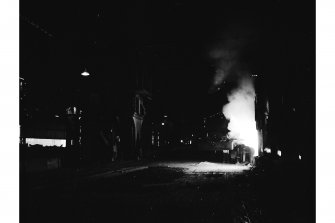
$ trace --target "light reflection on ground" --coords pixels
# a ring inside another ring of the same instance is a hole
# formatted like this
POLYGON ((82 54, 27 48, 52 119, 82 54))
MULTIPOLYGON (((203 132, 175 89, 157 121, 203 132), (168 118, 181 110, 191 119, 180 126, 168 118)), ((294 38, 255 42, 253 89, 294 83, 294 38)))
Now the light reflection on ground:
POLYGON ((153 165, 156 166, 175 168, 181 168, 186 173, 192 174, 193 173, 223 173, 232 172, 236 173, 246 171, 244 170, 249 170, 251 166, 249 166, 238 164, 215 163, 212 162, 160 162, 153 165))

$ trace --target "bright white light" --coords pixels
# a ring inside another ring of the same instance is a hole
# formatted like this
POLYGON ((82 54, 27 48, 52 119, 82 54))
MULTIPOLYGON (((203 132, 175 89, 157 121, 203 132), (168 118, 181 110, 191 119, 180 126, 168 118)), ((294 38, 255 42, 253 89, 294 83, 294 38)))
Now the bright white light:
POLYGON ((26 138, 26 143, 27 143, 29 147, 29 145, 34 145, 51 146, 56 146, 61 147, 59 146, 66 147, 66 140, 64 139, 49 139, 31 138, 26 138))
POLYGON ((220 163, 202 162, 198 163, 192 162, 167 162, 165 163, 160 163, 157 165, 162 166, 166 166, 172 168, 179 168, 183 169, 184 172, 189 174, 200 173, 204 173, 208 172, 212 173, 214 172, 218 173, 235 172, 235 173, 242 172, 245 170, 249 170, 250 166, 241 165, 233 164, 224 164, 220 163))
POLYGON ((181 143, 183 143, 183 140, 180 140, 181 143))
POLYGON ((271 153, 271 149, 270 148, 266 148, 265 147, 264 152, 269 153, 271 153))
POLYGON ((279 156, 281 156, 281 151, 279 149, 277 152, 278 157, 279 156))
POLYGON ((80 74, 83 76, 89 76, 90 75, 86 70, 80 74))
POLYGON ((59 115, 55 115, 56 118, 59 118, 59 115))
POLYGON ((299 160, 303 159, 302 158, 301 154, 300 156, 299 154, 299 160))
POLYGON ((258 156, 258 136, 258 132, 256 128, 255 113, 255 92, 252 81, 248 79, 243 79, 240 83, 239 87, 231 92, 228 96, 229 103, 223 106, 223 113, 227 119, 229 119, 228 127, 229 133, 229 138, 234 139, 236 144, 243 144, 246 146, 251 147, 254 151, 254 156, 258 156))
POLYGON ((68 115, 69 114, 77 114, 77 108, 75 107, 70 107, 66 109, 68 115))
POLYGON ((162 123, 162 126, 166 125, 164 124, 166 123, 162 123))
POLYGON ((192 140, 190 140, 190 144, 192 144, 192 140))
POLYGON ((166 118, 169 116, 165 115, 163 116, 166 118))

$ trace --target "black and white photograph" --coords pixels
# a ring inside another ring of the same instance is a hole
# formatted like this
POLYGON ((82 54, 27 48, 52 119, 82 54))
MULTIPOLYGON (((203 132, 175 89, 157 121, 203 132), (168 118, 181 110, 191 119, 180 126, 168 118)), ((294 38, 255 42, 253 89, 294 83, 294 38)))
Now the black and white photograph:
MULTIPOLYGON (((15 76, 17 97, 17 136, 13 148, 17 148, 18 204, 19 221, 23 223, 101 223, 105 222, 190 223, 204 222, 237 223, 316 223, 316 157, 335 157, 326 150, 316 156, 316 2, 312 0, 303 1, 275 0, 208 0, 194 1, 186 0, 64 1, 20 0, 16 11, 18 24, 18 72, 15 76)), ((326 147, 333 147, 333 142, 327 142, 326 147)))

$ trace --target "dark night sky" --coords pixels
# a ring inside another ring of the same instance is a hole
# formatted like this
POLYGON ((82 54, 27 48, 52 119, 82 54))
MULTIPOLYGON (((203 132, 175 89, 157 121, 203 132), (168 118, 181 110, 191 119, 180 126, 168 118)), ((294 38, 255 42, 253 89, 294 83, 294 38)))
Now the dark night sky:
POLYGON ((92 85, 109 88, 120 86, 127 87, 129 76, 129 52, 139 46, 154 50, 147 62, 155 72, 154 77, 154 94, 161 107, 169 113, 195 117, 217 112, 226 100, 224 95, 230 88, 224 86, 221 92, 209 93, 215 71, 214 63, 209 56, 210 50, 226 38, 239 34, 251 36, 252 40, 242 49, 243 59, 251 71, 267 76, 268 84, 281 91, 290 92, 297 101, 314 96, 314 19, 314 1, 304 1, 300 4, 292 1, 203 1, 167 0, 159 1, 90 1, 21 1, 20 12, 20 76, 25 77, 36 90, 43 87, 46 96, 50 92, 58 92, 54 98, 60 98, 59 89, 69 89, 76 85, 85 66, 94 75, 92 85), (37 24, 53 36, 50 37, 29 23, 27 19, 37 24), (299 91, 291 90, 302 83, 299 91))

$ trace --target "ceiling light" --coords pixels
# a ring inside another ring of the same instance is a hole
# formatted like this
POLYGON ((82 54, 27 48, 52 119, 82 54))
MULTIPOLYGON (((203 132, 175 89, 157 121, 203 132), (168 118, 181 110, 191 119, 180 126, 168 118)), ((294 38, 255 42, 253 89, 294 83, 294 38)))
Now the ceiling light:
POLYGON ((90 75, 87 71, 86 69, 80 74, 83 76, 89 76, 90 75))

